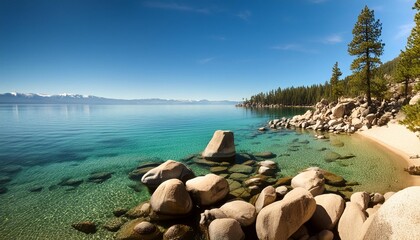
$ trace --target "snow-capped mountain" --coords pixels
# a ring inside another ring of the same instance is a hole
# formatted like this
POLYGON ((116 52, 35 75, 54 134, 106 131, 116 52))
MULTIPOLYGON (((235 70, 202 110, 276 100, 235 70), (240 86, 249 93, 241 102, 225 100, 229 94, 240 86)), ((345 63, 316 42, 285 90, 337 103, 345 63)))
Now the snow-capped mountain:
POLYGON ((189 104, 204 105, 215 105, 219 104, 230 105, 234 105, 238 103, 234 101, 214 101, 202 100, 198 101, 192 100, 172 100, 155 98, 151 99, 136 99, 132 100, 116 99, 106 98, 93 96, 89 95, 73 94, 66 93, 55 95, 44 94, 24 93, 11 92, 9 93, 0 94, 0 104, 8 103, 19 104, 132 104, 157 105, 172 104, 185 105, 189 104))

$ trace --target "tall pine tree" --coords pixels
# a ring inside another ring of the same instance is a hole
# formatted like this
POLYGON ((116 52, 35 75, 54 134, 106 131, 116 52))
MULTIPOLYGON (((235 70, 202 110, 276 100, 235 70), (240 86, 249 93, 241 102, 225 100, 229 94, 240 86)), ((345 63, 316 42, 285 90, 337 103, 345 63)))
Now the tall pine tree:
MULTIPOLYGON (((400 56, 401 57, 397 72, 404 78, 408 85, 408 78, 415 78, 420 76, 420 0, 417 0, 413 8, 413 9, 417 11, 414 18, 415 24, 412 30, 410 35, 407 40, 407 45, 405 51, 402 52, 400 56)), ((420 131, 420 101, 413 105, 406 105, 403 109, 407 117, 401 122, 406 125, 407 125, 410 130, 415 131, 420 131)), ((416 87, 420 92, 420 83, 416 87)))
POLYGON ((373 75, 373 71, 381 62, 379 56, 382 55, 384 44, 380 38, 382 29, 382 25, 379 20, 376 20, 374 16, 374 11, 365 6, 365 7, 360 14, 352 32, 353 34, 353 39, 348 46, 348 51, 350 55, 358 57, 352 61, 351 69, 365 80, 365 91, 367 96, 368 104, 371 105, 371 80, 373 75))
POLYGON ((331 90, 331 98, 334 100, 339 97, 342 93, 342 92, 339 85, 339 79, 342 74, 342 73, 339 67, 338 66, 338 62, 336 62, 333 67, 332 70, 332 76, 330 80, 331 90))

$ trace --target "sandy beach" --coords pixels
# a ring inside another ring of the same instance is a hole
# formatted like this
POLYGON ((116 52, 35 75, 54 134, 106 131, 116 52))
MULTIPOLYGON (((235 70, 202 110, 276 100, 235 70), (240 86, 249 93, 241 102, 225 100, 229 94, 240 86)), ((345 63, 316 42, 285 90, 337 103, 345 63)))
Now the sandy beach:
MULTIPOLYGON (((365 137, 374 141, 400 156, 406 162, 405 165, 408 166, 416 165, 420 165, 420 158, 410 159, 410 156, 420 156, 420 141, 418 137, 404 126, 397 123, 390 123, 386 126, 380 127, 375 126, 370 129, 362 131, 358 131, 357 133, 364 137, 365 137)), ((416 185, 420 186, 420 176, 412 176, 412 185, 416 185)))

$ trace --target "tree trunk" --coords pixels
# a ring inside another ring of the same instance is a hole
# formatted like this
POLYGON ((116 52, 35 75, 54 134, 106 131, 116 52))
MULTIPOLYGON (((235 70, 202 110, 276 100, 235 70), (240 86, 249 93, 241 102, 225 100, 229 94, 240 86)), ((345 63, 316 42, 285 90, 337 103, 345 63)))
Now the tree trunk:
POLYGON ((404 83, 405 85, 405 96, 407 99, 408 95, 408 80, 410 79, 406 78, 405 79, 404 83))

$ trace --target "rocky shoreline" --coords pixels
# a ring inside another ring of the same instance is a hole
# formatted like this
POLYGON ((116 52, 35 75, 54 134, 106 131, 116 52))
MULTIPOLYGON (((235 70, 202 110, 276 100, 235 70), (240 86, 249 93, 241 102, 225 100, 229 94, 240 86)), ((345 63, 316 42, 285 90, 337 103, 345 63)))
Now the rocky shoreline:
POLYGON ((112 210, 114 217, 102 224, 88 221, 75 222, 72 227, 87 234, 94 234, 99 226, 115 233, 116 239, 271 239, 331 239, 372 239, 397 237, 404 239, 419 235, 416 221, 420 216, 418 211, 410 212, 405 209, 417 209, 417 200, 420 196, 420 187, 411 187, 397 192, 379 193, 353 192, 352 187, 355 183, 348 182, 340 176, 317 167, 311 167, 303 170, 296 176, 276 178, 280 168, 272 159, 275 155, 269 152, 253 154, 239 153, 235 151, 233 132, 218 130, 215 134, 202 154, 189 157, 181 163, 171 160, 160 163, 146 163, 133 170, 128 176, 132 179, 138 181, 147 186, 151 194, 150 200, 130 209, 119 208, 112 210), (191 162, 205 166, 211 173, 198 177, 187 165, 191 162), (399 226, 402 220, 404 227, 399 226))

